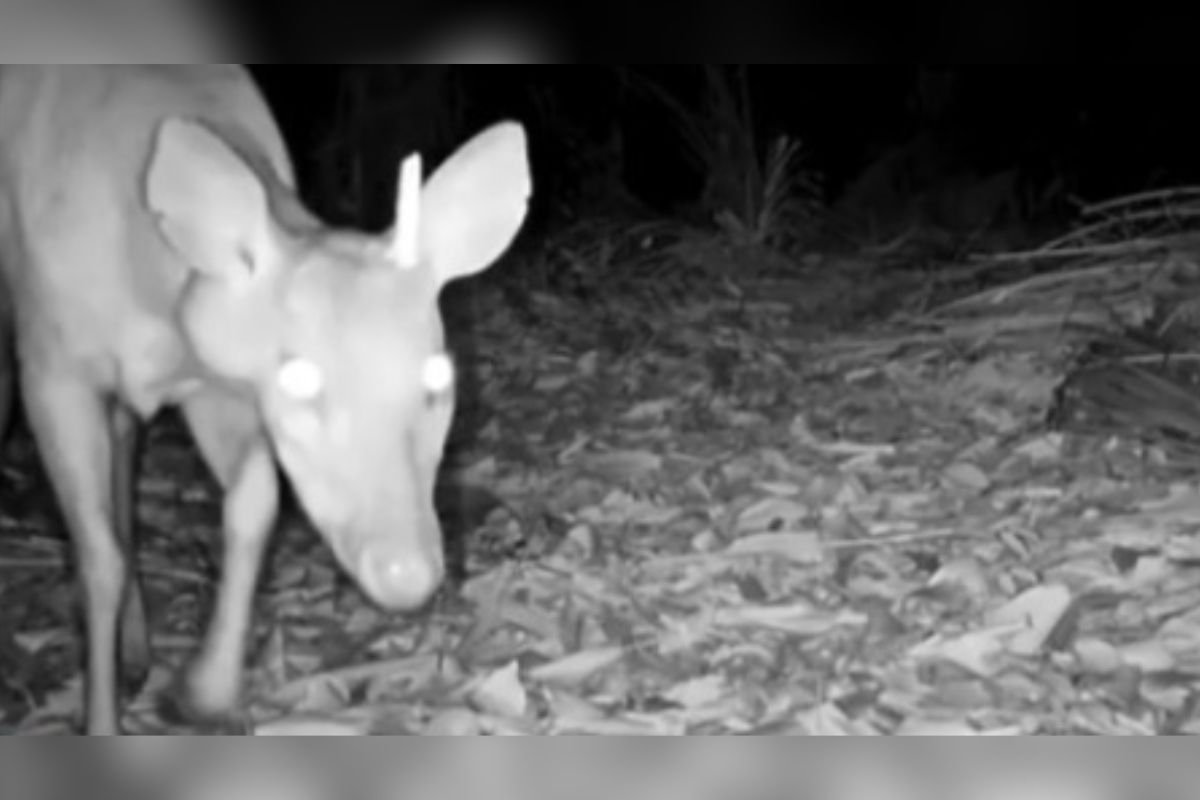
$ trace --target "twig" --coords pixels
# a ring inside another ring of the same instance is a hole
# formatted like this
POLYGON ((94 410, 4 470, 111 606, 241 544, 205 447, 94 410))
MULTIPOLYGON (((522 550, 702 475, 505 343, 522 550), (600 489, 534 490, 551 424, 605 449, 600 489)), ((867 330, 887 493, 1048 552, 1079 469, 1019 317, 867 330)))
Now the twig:
POLYGON ((1130 263, 1124 262, 1108 262, 1100 265, 1033 276, 1022 281, 986 290, 977 294, 962 298, 927 312, 925 317, 932 318, 974 306, 997 305, 1010 299, 1014 296, 1034 290, 1044 292, 1048 289, 1060 285, 1082 282, 1086 280, 1120 271, 1137 272, 1162 268, 1159 262, 1130 263))
POLYGON ((856 539, 827 542, 823 542, 822 546, 831 549, 845 549, 900 546, 941 540, 966 535, 959 529, 942 529, 930 531, 887 535, 856 539))
POLYGON ((1165 203, 1177 197, 1193 197, 1200 198, 1200 186, 1178 187, 1166 189, 1153 190, 1122 196, 1099 202, 1081 208, 1081 214, 1088 216, 1107 212, 1114 208, 1129 206, 1152 201, 1165 203))
MULTIPOLYGON (((1093 235, 1097 236, 1109 229, 1152 220, 1173 221, 1183 218, 1193 218, 1200 217, 1200 208, 1175 208, 1166 210, 1154 209, 1137 212, 1129 212, 1123 215, 1103 219, 1092 224, 1077 228, 1062 237, 1049 243, 1046 247, 1053 247, 1060 243, 1086 238, 1093 235)), ((1119 243, 1122 247, 1130 241, 1140 241, 1124 239, 1119 243)))
POLYGON ((977 255, 973 256, 973 260, 1005 263, 1023 261, 1091 257, 1114 256, 1171 248, 1173 242, 1177 239, 1193 237, 1187 236, 1167 237, 1156 239, 1135 239, 1121 242, 1065 247, 1061 245, 1077 237, 1078 232, 1072 232, 1033 250, 977 255))

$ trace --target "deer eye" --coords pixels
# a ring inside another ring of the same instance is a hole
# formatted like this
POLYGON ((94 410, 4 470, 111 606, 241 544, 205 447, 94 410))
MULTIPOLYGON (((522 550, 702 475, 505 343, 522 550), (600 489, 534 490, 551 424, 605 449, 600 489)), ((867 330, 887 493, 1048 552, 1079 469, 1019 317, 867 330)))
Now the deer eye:
POLYGON ((292 400, 307 402, 315 400, 324 390, 324 377, 320 367, 310 360, 298 356, 286 360, 278 370, 276 378, 280 390, 292 400))
POLYGON ((428 357, 423 365, 421 375, 422 386, 427 394, 433 396, 439 396, 445 394, 453 387, 455 371, 451 359, 444 352, 428 357))

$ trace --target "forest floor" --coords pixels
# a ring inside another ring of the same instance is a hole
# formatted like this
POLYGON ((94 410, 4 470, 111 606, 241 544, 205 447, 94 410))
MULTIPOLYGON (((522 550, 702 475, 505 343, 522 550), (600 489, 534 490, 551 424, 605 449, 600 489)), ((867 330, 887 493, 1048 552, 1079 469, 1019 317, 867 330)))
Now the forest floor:
MULTIPOLYGON (((669 300, 628 298, 621 320, 638 319, 634 334, 581 301, 540 295, 532 318, 488 286, 473 294, 462 370, 470 376, 439 502, 456 573, 426 611, 387 616, 367 603, 306 526, 287 525, 262 574, 244 711, 246 731, 372 734, 999 734, 1196 732, 1200 660, 1200 495, 1187 454, 1197 416, 1191 407, 1150 408, 1165 394, 1114 368, 1078 370, 1081 336, 1069 332, 1082 295, 1103 297, 1107 311, 1151 292, 1141 250, 1055 282, 1041 277, 967 293, 951 303, 854 325, 824 323, 819 309, 876 267, 867 255, 824 260, 819 274, 840 276, 836 289, 821 289, 818 277, 747 281, 736 296, 684 291, 669 300), (1144 435, 1149 415, 1176 434, 1174 441, 1144 435)), ((67 544, 27 435, 9 444, 0 487, 0 711, 5 728, 23 734, 75 730, 81 704, 82 642, 67 544)), ((154 424, 143 457, 139 494, 140 570, 150 601, 156 664, 145 691, 125 706, 128 731, 169 732, 153 701, 198 642, 214 592, 219 496, 176 417, 154 424)), ((1189 251, 1168 247, 1176 256, 1175 291, 1196 272, 1189 251)))

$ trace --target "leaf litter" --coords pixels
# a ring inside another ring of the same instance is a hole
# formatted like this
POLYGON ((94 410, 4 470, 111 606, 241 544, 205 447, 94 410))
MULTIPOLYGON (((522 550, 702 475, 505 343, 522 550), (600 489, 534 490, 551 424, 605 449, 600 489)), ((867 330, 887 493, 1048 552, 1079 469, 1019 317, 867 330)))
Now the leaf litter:
MULTIPOLYGON (((475 288, 469 429, 452 445, 439 502, 459 573, 430 609, 408 617, 385 615, 367 605, 296 515, 286 520, 263 579, 255 616, 257 646, 247 675, 246 730, 260 735, 805 734, 1192 733, 1200 672, 1200 495, 1194 487, 1200 408, 1178 374, 1147 367, 1132 333, 1197 282, 1197 240, 1171 236, 1118 246, 1093 224, 1090 236, 944 268, 947 281, 1027 265, 1026 274, 928 309, 903 311, 882 321, 819 328, 805 299, 821 275, 771 283, 757 301, 751 285, 737 304, 705 293, 639 314, 637 345, 604 329, 617 318, 589 316, 587 303, 541 295, 537 324, 514 313, 493 286, 475 288)), ((0 704, 6 728, 20 732, 67 731, 78 715, 81 683, 68 553, 26 440, 13 445, 0 514, 0 704)), ((152 701, 197 642, 213 594, 219 498, 175 418, 153 427, 140 485, 141 572, 148 588, 157 664, 146 690, 128 706, 125 724, 131 731, 170 732, 152 701)))

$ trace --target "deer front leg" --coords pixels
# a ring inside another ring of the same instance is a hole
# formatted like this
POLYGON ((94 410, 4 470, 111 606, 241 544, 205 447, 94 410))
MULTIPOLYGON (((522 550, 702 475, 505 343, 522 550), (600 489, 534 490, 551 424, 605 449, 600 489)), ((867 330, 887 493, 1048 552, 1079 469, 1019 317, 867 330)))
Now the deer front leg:
POLYGON ((105 399, 70 367, 44 367, 31 357, 24 360, 20 381, 28 420, 75 549, 78 575, 82 590, 87 638, 87 672, 85 684, 86 730, 91 735, 119 734, 117 641, 119 614, 128 585, 129 565, 114 525, 112 468, 113 445, 105 399))
POLYGON ((197 446, 224 492, 222 511, 223 550, 221 560, 221 573, 213 612, 201 648, 188 669, 184 682, 183 709, 188 717, 219 722, 234 717, 241 695, 242 676, 251 624, 253 600, 263 556, 276 520, 279 502, 278 476, 270 448, 252 405, 241 398, 217 392, 207 392, 188 399, 183 409, 197 446))

